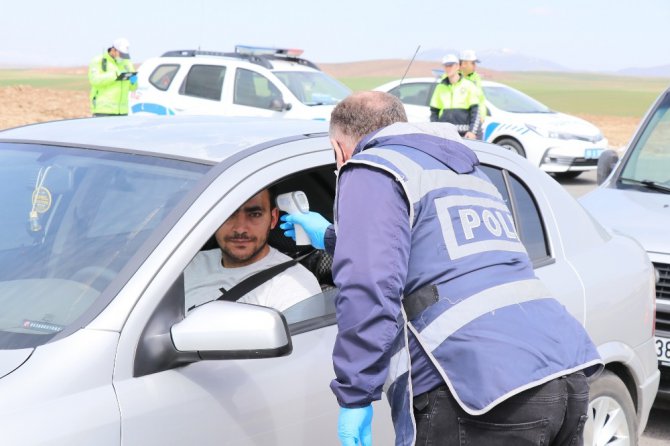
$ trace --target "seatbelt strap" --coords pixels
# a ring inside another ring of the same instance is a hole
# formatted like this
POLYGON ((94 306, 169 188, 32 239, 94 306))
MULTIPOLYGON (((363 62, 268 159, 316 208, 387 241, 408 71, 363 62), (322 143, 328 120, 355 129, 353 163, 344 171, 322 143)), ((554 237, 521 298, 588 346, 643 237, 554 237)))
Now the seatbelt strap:
POLYGON ((258 272, 250 276, 233 286, 229 291, 222 288, 220 290, 223 294, 216 300, 221 300, 234 302, 246 294, 279 274, 289 268, 293 266, 314 252, 316 250, 313 250, 296 258, 279 264, 258 272))

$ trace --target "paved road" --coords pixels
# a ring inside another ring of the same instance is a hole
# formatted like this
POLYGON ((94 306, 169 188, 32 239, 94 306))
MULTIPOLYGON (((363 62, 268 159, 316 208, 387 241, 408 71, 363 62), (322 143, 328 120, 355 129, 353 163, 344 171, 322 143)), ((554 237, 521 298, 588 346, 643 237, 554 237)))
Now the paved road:
MULTIPOLYGON (((666 446, 670 444, 670 411, 658 409, 653 409, 650 415, 650 419, 639 443, 640 446, 666 446)), ((585 194, 597 186, 595 170, 590 172, 585 173, 574 179, 568 180, 561 180, 559 181, 573 197, 577 198, 585 194)))

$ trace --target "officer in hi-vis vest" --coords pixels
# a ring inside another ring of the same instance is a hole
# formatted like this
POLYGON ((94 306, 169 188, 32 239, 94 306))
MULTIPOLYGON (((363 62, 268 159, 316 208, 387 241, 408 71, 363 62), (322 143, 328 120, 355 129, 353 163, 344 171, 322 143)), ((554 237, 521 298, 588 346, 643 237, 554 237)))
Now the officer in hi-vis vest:
POLYGON ((336 379, 330 384, 340 406, 338 432, 343 445, 371 444, 372 401, 379 400, 383 389, 391 406, 397 445, 429 444, 460 445, 463 438, 468 444, 489 445, 539 444, 535 439, 544 437, 544 445, 583 444, 582 432, 587 413, 589 388, 586 377, 602 369, 600 357, 582 325, 553 297, 534 274, 531 262, 517 234, 512 215, 499 192, 479 167, 475 153, 465 146, 453 126, 438 123, 408 124, 401 101, 383 92, 358 92, 338 104, 331 114, 330 135, 339 169, 334 227, 317 213, 284 215, 282 228, 290 232, 299 223, 309 235, 313 245, 334 253, 333 276, 339 291, 336 301, 338 331, 333 357, 336 379))
POLYGON ((119 38, 102 54, 94 58, 89 65, 88 76, 91 87, 90 93, 91 111, 94 116, 116 116, 128 114, 129 92, 137 90, 137 76, 129 54, 129 41, 124 38, 119 38))

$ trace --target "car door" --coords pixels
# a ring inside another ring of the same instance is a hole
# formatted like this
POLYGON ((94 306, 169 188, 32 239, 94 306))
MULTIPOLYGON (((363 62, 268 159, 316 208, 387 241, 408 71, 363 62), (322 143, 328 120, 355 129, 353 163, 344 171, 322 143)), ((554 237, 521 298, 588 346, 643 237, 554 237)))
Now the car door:
POLYGON ((436 85, 436 82, 409 82, 400 84, 388 92, 399 98, 404 105, 409 122, 430 122, 430 111, 429 106, 432 95, 436 85))
POLYGON ((176 90, 177 86, 173 85, 170 89, 171 99, 171 107, 175 113, 202 114, 222 114, 223 107, 222 100, 224 81, 227 75, 227 67, 222 65, 193 64, 176 90))
MULTIPOLYGON (((562 249, 563 240, 555 219, 552 204, 543 193, 546 185, 542 183, 550 178, 538 177, 538 172, 517 164, 508 157, 498 156, 488 153, 478 154, 482 163, 482 168, 496 186, 513 213, 516 228, 520 239, 524 244, 533 264, 535 273, 551 291, 553 296, 563 303, 574 316, 583 323, 585 319, 584 305, 585 291, 580 278, 574 268, 566 258, 562 249)), ((565 232, 567 228, 559 228, 565 232)), ((522 164, 527 161, 521 159, 522 164)))
POLYGON ((283 112, 284 101, 282 93, 279 87, 267 77, 260 73, 251 69, 238 67, 235 71, 233 89, 230 107, 230 115, 247 116, 276 117, 282 116, 283 112))
MULTIPOLYGON (((130 286, 144 289, 121 334, 114 378, 122 419, 123 445, 213 445, 338 444, 335 427, 339 408, 328 386, 333 374, 330 356, 336 331, 332 315, 318 314, 311 318, 315 323, 295 317, 291 319, 293 350, 289 356, 268 359, 200 361, 176 367, 163 365, 151 354, 153 342, 161 338, 169 342, 169 327, 179 318, 162 316, 172 310, 165 306, 172 292, 183 293, 179 286, 179 277, 191 259, 228 216, 258 190, 293 173, 324 166, 332 177, 333 163, 332 152, 325 137, 314 141, 300 141, 287 144, 244 157, 217 177, 200 195, 150 257, 138 270, 134 278, 151 277, 143 286, 130 286), (304 144, 310 145, 311 153, 304 154, 304 144)), ((389 417, 382 415, 378 423, 387 423, 378 434, 384 445, 393 441, 389 417)), ((320 303, 332 298, 332 292, 314 297, 316 305, 325 310, 329 306, 320 303)))

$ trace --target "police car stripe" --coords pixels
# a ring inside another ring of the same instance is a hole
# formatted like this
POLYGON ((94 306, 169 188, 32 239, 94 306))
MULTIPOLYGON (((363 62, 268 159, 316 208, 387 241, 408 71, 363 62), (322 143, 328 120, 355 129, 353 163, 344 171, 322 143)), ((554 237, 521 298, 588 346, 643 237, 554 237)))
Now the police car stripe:
MULTIPOLYGON (((484 290, 469 297, 456 304, 447 311, 443 312, 440 316, 419 332, 420 337, 419 341, 426 352, 431 352, 441 345, 447 338, 466 325, 479 317, 504 307, 550 297, 550 293, 544 285, 537 279, 532 279, 508 283, 484 290)), ((396 379, 409 371, 407 365, 409 361, 408 348, 404 348, 392 356, 390 363, 392 367, 383 387, 388 388, 396 379)))

